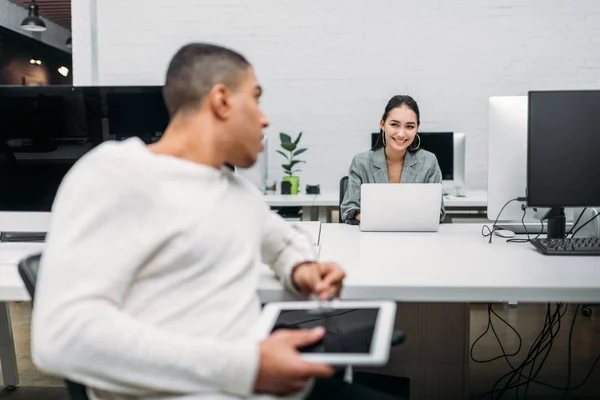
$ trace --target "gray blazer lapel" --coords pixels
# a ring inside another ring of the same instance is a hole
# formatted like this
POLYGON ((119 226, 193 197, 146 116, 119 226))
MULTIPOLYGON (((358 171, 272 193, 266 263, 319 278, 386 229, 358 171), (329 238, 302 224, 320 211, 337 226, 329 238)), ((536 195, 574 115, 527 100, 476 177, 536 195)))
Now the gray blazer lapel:
POLYGON ((418 162, 417 158, 416 153, 409 152, 407 151, 405 155, 404 160, 403 168, 401 178, 401 183, 415 183, 415 179, 417 174, 415 170, 415 166, 416 166, 418 162))
POLYGON ((387 163, 386 161, 384 148, 380 148, 373 152, 372 157, 374 169, 374 173, 373 174, 375 183, 388 183, 389 181, 387 167, 387 163))

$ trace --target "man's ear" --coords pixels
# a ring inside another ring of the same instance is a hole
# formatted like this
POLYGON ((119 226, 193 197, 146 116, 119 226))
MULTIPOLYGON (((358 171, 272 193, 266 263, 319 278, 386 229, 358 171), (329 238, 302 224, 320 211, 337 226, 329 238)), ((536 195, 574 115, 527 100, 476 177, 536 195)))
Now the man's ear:
POLYGON ((208 99, 210 107, 213 112, 217 118, 222 119, 227 119, 231 112, 231 92, 227 86, 223 84, 219 83, 219 84, 214 85, 209 93, 208 99))

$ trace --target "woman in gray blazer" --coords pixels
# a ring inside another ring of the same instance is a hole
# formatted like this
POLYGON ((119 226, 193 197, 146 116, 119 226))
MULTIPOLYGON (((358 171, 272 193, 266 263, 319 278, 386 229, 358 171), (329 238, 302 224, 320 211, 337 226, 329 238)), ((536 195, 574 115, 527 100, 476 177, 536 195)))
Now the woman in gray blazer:
MULTIPOLYGON (((380 123, 380 131, 381 135, 373 149, 359 154, 353 158, 348 175, 348 186, 340 210, 342 221, 351 223, 360 221, 360 188, 362 183, 442 183, 441 171, 436 157, 434 154, 420 148, 420 139, 418 135, 418 129, 420 125, 420 115, 418 106, 415 100, 408 96, 397 95, 391 98, 386 107, 380 123)), ((441 199, 440 221, 444 221, 445 213, 443 199, 441 199)))

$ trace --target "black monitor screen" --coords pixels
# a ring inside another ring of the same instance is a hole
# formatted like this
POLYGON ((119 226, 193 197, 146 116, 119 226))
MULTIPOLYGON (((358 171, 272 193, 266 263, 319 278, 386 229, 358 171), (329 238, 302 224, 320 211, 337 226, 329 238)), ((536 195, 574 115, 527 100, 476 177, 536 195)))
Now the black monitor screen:
POLYGON ((300 352, 333 353, 344 353, 367 354, 372 351, 372 341, 379 313, 378 308, 367 308, 363 309, 337 309, 317 314, 314 309, 291 310, 282 311, 277 318, 273 331, 280 329, 310 329, 320 326, 324 327, 326 332, 324 338, 319 342, 299 349, 300 352))
POLYGON ((168 121, 165 107, 161 110, 158 104, 162 104, 161 87, 128 88, 124 87, 20 86, 0 86, 0 211, 50 211, 57 189, 66 173, 80 157, 105 140, 139 136, 146 142, 156 141, 166 126, 168 121), (109 101, 113 92, 117 98, 120 92, 124 93, 117 103, 109 101), (127 98, 136 105, 126 105, 123 98, 127 98), (110 120, 109 115, 114 115, 115 122, 110 120), (136 94, 128 97, 132 91, 136 94))
POLYGON ((160 136, 166 127, 169 121, 168 114, 161 94, 159 88, 112 88, 105 91, 108 114, 109 128, 110 135, 114 135, 117 140, 133 136, 137 136, 147 141, 153 141, 153 138, 160 136))
MULTIPOLYGON (((453 132, 419 132, 421 143, 420 147, 435 154, 441 169, 442 177, 443 180, 454 180, 454 147, 453 132)), ((380 139, 380 133, 371 133, 371 148, 374 148, 380 139)))
POLYGON ((535 207, 600 206, 600 91, 548 91, 548 92, 529 92, 527 196, 529 205, 535 207))
POLYGON ((443 180, 454 180, 454 147, 453 132, 419 132, 419 136, 421 141, 421 148, 431 152, 436 155, 441 171, 443 180))

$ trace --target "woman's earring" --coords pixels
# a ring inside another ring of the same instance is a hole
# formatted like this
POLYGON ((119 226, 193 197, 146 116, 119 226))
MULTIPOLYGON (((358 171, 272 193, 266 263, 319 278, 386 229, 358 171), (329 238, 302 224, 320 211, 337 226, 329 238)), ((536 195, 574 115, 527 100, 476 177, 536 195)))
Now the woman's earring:
POLYGON ((384 146, 386 146, 386 140, 385 131, 381 130, 381 137, 383 145, 384 146))
POLYGON ((411 144, 410 148, 414 151, 418 150, 420 147, 420 137, 417 133, 415 137, 415 138, 411 144), (416 140, 418 140, 418 144, 415 146, 414 147, 415 141, 416 140))

